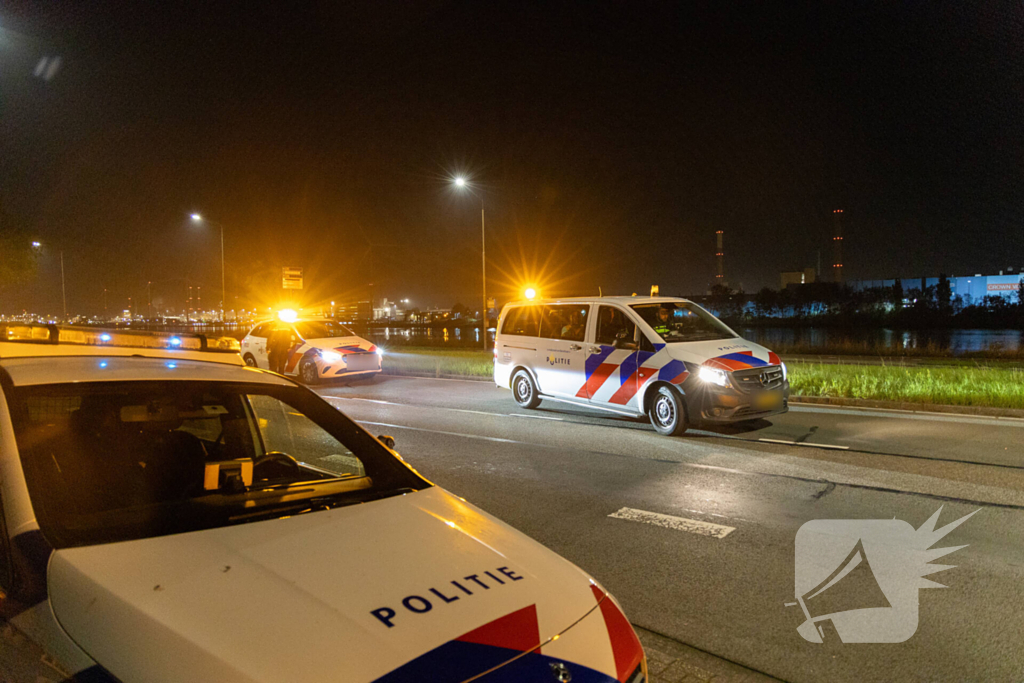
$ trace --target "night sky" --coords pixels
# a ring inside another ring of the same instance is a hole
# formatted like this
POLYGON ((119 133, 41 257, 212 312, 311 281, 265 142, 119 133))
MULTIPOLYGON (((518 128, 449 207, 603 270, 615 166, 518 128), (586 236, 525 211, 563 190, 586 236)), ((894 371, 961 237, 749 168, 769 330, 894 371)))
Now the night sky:
POLYGON ((194 210, 226 226, 229 302, 262 273, 287 264, 307 268, 306 303, 368 296, 410 299, 420 307, 479 303, 481 198, 487 210, 489 291, 506 300, 527 279, 553 295, 645 292, 654 283, 665 293, 702 293, 714 275, 714 230, 725 230, 727 280, 750 291, 778 284, 779 271, 830 263, 832 209, 844 209, 847 279, 986 273, 1024 266, 1024 116, 1024 14, 1021 3, 764 3, 757 7, 673 2, 557 3, 419 0, 414 3, 237 3, 49 3, 0 5, 0 228, 20 227, 46 244, 36 282, 5 294, 0 309, 60 312, 59 249, 64 250, 70 312, 99 313, 105 286, 111 311, 145 299, 148 280, 155 300, 181 307, 187 275, 203 288, 204 305, 216 308, 220 278, 218 228, 189 224, 194 210), (477 185, 478 197, 452 194, 448 178, 463 172, 477 185), (41 58, 62 58, 51 78, 34 75, 41 58))

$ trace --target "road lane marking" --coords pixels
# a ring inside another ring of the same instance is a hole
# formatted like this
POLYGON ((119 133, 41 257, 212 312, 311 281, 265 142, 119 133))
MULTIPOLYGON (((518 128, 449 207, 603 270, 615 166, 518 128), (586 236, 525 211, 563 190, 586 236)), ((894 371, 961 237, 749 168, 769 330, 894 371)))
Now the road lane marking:
POLYGON ((624 507, 608 516, 612 518, 643 523, 720 539, 724 538, 736 528, 702 521, 667 515, 626 507, 624 507))
POLYGON ((364 421, 356 421, 362 425, 370 425, 425 432, 482 440, 505 443, 512 443, 528 445, 534 445, 527 442, 523 442, 510 439, 469 434, 431 429, 413 427, 405 425, 400 425, 388 423, 364 421))
POLYGON ((515 414, 498 413, 440 406, 408 404, 382 400, 357 397, 344 397, 324 395, 323 398, 331 400, 361 401, 380 404, 406 407, 434 409, 473 414, 503 417, 516 417, 551 420, 556 421, 565 421, 564 418, 537 415, 515 414))
POLYGON ((807 442, 803 442, 765 438, 758 438, 757 441, 761 442, 779 444, 793 446, 803 446, 839 450, 850 450, 849 446, 836 445, 832 444, 826 444, 807 442))
POLYGON ((547 416, 534 415, 518 414, 508 414, 509 417, 516 417, 538 419, 550 420, 557 421, 564 421, 564 418, 553 417, 547 416))

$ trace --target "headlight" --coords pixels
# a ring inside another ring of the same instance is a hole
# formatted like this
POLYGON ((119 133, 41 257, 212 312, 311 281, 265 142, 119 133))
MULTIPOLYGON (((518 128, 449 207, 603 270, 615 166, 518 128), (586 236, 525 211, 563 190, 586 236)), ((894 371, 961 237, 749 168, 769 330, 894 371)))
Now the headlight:
POLYGON ((382 348, 378 347, 377 346, 376 353, 379 357, 382 357, 384 355, 384 351, 382 348))
POLYGON ((705 382, 717 385, 722 387, 726 387, 730 386, 728 375, 726 372, 720 369, 703 366, 699 370, 698 375, 699 379, 705 382))
POLYGON ((321 351, 320 354, 321 359, 326 363, 335 363, 340 361, 342 357, 341 354, 335 352, 329 351, 321 351))

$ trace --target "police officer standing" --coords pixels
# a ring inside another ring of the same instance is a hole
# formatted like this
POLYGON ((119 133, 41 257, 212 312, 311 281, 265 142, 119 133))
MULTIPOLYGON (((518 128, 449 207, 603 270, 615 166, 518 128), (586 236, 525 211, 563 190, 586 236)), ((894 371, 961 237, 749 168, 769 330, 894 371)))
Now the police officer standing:
POLYGON ((268 359, 270 370, 279 374, 284 374, 291 344, 291 330, 287 328, 277 328, 272 331, 268 343, 268 359))

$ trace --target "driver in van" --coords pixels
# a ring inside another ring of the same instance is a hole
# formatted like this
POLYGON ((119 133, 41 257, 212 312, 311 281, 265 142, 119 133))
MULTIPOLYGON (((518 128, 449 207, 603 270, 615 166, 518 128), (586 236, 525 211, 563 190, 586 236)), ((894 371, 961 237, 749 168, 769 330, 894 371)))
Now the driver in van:
POLYGON ((668 325, 671 315, 671 311, 666 307, 662 306, 658 308, 657 319, 652 327, 659 335, 663 336, 669 333, 670 329, 668 325))

